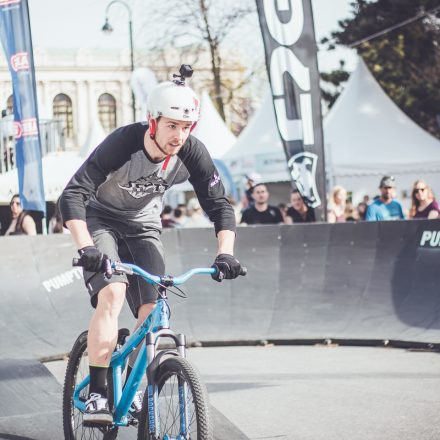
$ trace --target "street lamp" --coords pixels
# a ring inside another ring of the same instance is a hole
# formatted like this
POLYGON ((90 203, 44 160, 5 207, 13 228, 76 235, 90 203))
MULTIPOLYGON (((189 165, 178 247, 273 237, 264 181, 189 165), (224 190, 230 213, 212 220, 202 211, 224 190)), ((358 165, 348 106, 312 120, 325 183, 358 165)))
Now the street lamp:
MULTIPOLYGON (((109 22, 108 15, 109 10, 112 5, 116 3, 121 3, 127 9, 129 16, 129 39, 130 43, 131 73, 134 69, 134 59, 133 42, 132 19, 132 13, 131 9, 125 1, 121 0, 113 0, 107 5, 105 15, 106 13, 105 23, 102 28, 102 31, 107 34, 113 33, 113 29, 109 22)), ((133 122, 137 121, 136 120, 135 97, 132 89, 131 93, 132 95, 132 102, 133 122)))

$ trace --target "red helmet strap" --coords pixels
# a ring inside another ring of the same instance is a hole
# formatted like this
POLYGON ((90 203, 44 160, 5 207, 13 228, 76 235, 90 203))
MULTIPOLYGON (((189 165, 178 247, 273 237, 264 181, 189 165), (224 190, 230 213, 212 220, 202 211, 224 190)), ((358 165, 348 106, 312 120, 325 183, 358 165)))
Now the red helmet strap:
POLYGON ((157 129, 157 123, 156 119, 150 118, 149 123, 149 132, 150 138, 154 140, 155 138, 156 133, 157 129))

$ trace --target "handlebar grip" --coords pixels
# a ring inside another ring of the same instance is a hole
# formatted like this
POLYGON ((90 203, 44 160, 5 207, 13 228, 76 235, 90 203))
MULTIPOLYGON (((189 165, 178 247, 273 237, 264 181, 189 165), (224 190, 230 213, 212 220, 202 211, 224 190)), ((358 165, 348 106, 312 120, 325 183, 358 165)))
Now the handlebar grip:
POLYGON ((80 259, 78 258, 73 258, 72 261, 72 266, 81 266, 80 261, 80 259))
POLYGON ((247 267, 241 267, 240 274, 238 275, 242 276, 246 276, 247 274, 247 267))
POLYGON ((103 269, 104 269, 105 276, 108 280, 109 279, 112 277, 113 273, 112 268, 112 264, 110 259, 106 258, 104 261, 103 269))

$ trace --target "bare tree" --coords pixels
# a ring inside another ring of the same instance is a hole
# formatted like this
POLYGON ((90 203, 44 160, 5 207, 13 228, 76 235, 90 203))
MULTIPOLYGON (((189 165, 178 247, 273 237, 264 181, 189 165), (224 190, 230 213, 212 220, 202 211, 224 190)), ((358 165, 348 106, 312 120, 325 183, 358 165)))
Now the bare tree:
POLYGON ((232 30, 236 29, 250 13, 255 12, 255 4, 253 0, 242 0, 238 1, 226 0, 222 1, 208 0, 170 0, 165 2, 159 2, 150 9, 146 18, 146 25, 149 29, 149 34, 156 36, 150 37, 148 47, 153 50, 156 55, 156 61, 161 62, 163 71, 169 70, 169 57, 173 60, 172 65, 176 65, 176 57, 196 64, 202 57, 209 64, 212 77, 212 97, 221 117, 225 120, 225 104, 232 99, 234 91, 243 86, 252 75, 252 72, 243 74, 243 79, 236 84, 232 84, 224 78, 224 61, 222 55, 222 46, 232 30))

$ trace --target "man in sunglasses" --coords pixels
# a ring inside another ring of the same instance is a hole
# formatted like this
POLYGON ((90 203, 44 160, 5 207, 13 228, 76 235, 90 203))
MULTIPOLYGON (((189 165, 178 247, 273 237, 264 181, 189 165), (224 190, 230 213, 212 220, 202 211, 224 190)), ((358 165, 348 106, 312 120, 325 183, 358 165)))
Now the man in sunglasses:
POLYGON ((379 188, 381 192, 381 196, 371 204, 368 207, 366 214, 366 220, 369 221, 394 220, 404 219, 405 218, 401 204, 396 200, 394 200, 395 194, 395 178, 391 176, 385 176, 381 179, 379 188))

